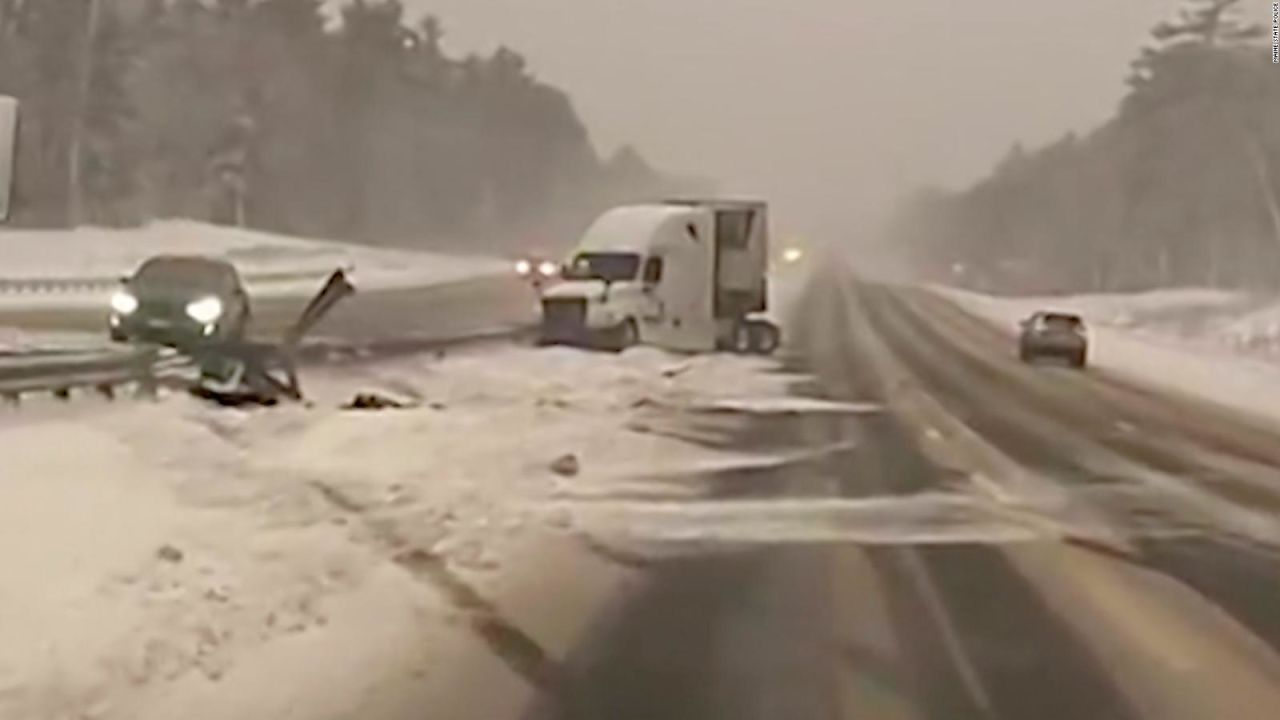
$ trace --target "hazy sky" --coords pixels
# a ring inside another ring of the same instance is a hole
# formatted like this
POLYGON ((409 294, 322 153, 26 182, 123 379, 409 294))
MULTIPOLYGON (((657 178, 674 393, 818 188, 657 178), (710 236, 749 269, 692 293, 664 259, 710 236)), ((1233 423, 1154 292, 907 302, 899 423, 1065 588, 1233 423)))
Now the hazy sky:
POLYGON ((634 143, 659 166, 720 178, 728 190, 765 196, 775 202, 779 227, 827 235, 861 234, 893 197, 919 182, 961 184, 980 176, 1017 140, 1038 145, 1072 129, 1086 129, 1109 116, 1123 90, 1122 78, 1151 26, 1175 8, 1174 0, 403 0, 413 10, 428 10, 443 18, 451 51, 487 50, 502 42, 526 54, 538 76, 569 91, 603 153, 623 142, 634 143))

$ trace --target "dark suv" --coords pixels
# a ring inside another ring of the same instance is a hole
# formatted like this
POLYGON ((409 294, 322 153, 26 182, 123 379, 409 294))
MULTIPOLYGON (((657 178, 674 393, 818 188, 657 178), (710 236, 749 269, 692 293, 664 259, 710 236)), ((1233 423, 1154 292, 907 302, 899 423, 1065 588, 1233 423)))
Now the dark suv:
POLYGON ((141 341, 177 346, 207 341, 239 339, 244 336, 250 316, 249 297, 234 266, 221 260, 199 256, 166 256, 153 257, 144 262, 110 299, 109 336, 116 342, 141 341))
POLYGON ((1038 312, 1021 322, 1021 334, 1019 340, 1019 355, 1021 360, 1029 363, 1046 358, 1060 359, 1077 368, 1084 368, 1087 360, 1088 340, 1084 323, 1078 315, 1056 312, 1038 312))

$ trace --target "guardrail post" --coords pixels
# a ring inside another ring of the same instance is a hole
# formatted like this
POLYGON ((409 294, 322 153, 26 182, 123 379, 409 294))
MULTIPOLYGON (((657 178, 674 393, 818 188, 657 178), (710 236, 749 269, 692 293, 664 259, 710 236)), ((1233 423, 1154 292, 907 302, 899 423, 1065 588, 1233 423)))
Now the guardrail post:
POLYGON ((136 393, 137 397, 148 399, 155 399, 158 395, 158 382, 155 372, 155 367, 158 357, 158 351, 154 350, 139 353, 135 361, 134 372, 134 377, 136 384, 136 393))

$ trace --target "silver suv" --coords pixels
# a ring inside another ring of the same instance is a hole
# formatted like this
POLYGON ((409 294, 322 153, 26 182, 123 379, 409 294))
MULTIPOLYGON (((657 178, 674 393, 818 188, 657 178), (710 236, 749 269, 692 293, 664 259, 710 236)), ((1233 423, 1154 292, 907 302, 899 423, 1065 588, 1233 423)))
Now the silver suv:
POLYGON ((1022 321, 1019 342, 1019 356, 1022 361, 1029 363, 1048 358, 1061 360, 1076 368, 1084 368, 1087 362, 1088 346, 1087 332, 1082 318, 1076 314, 1041 311, 1022 321))

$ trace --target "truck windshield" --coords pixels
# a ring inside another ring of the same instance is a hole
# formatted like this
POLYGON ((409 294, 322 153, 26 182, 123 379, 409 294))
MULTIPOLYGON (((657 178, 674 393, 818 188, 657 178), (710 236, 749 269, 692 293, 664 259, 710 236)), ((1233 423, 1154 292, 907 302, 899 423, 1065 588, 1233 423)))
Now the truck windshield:
POLYGON ((608 282, 615 282, 636 279, 640 264, 640 255, 633 253, 581 253, 576 256, 564 273, 564 278, 572 280, 602 280, 608 282))

